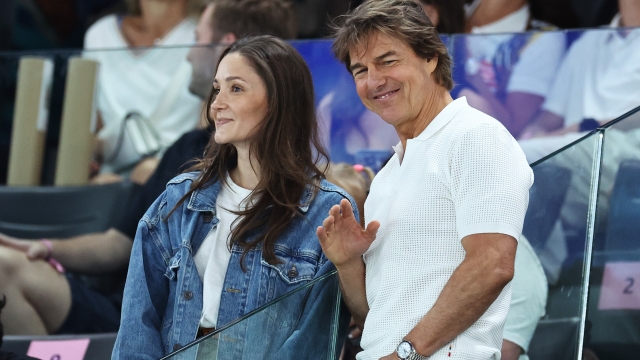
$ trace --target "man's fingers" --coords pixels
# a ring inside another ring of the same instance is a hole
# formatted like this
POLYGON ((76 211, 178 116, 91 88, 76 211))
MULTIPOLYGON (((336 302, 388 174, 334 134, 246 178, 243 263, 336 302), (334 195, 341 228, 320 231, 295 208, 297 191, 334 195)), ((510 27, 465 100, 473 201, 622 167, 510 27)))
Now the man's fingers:
POLYGON ((340 217, 340 206, 338 205, 333 205, 329 211, 329 215, 334 217, 334 219, 339 219, 340 217))
POLYGON ((325 230, 322 226, 318 226, 318 227, 316 230, 316 234, 321 244, 327 240, 327 235, 325 230))
POLYGON ((334 225, 334 217, 331 215, 330 215, 323 221, 323 225, 324 230, 326 233, 330 233, 333 229, 334 225))
POLYGON ((355 221, 355 216, 352 209, 351 204, 348 200, 344 199, 342 199, 340 203, 341 212, 343 218, 354 218, 355 221))
POLYGON ((380 222, 376 220, 374 220, 369 223, 364 231, 364 234, 367 239, 371 242, 376 238, 377 231, 379 230, 380 226, 380 222))

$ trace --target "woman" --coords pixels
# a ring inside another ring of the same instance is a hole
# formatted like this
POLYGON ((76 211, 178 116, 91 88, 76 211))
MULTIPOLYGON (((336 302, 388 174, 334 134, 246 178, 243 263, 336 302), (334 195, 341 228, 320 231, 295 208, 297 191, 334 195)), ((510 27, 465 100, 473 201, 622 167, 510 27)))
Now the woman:
POLYGON ((163 151, 184 133, 195 128, 199 120, 200 99, 188 92, 188 84, 191 68, 186 59, 189 47, 195 44, 196 21, 207 2, 203 0, 126 0, 128 15, 113 14, 103 17, 90 27, 85 36, 83 56, 100 62, 97 96, 97 107, 100 121, 98 136, 100 141, 95 158, 102 164, 92 163, 94 172, 100 166, 101 178, 93 181, 104 182, 116 177, 110 174, 126 176, 145 155, 156 155, 155 151, 163 151), (142 139, 129 133, 133 125, 146 130, 147 137, 142 139))
MULTIPOLYGON (((238 41, 224 52, 219 62, 211 94, 207 103, 207 119, 216 128, 204 157, 190 172, 174 178, 141 220, 133 247, 124 298, 121 326, 114 352, 114 359, 157 358, 181 347, 215 327, 221 326, 333 269, 323 254, 315 235, 315 228, 320 225, 331 205, 344 198, 349 198, 357 214, 357 208, 346 192, 326 182, 316 164, 327 157, 318 139, 312 79, 304 60, 290 45, 272 36, 259 36, 238 41)), ((320 303, 329 292, 299 292, 297 304, 274 316, 266 328, 236 332, 234 336, 220 336, 218 358, 260 358, 267 354, 282 358, 314 358, 329 350, 325 343, 315 348, 311 339, 320 340, 329 334, 309 332, 318 329, 318 321, 327 322, 326 314, 314 312, 324 306, 320 303), (292 326, 290 333, 295 335, 274 344, 271 338, 250 341, 246 339, 278 333, 286 326, 292 326)))

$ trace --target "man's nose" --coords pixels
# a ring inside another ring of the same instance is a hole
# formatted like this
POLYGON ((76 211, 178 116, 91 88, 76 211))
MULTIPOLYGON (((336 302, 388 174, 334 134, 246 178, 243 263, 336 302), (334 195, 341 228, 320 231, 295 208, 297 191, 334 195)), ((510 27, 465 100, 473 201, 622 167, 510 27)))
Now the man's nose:
POLYGON ((382 73, 373 67, 372 67, 368 69, 367 74, 367 85, 370 90, 378 90, 385 83, 385 79, 382 73))

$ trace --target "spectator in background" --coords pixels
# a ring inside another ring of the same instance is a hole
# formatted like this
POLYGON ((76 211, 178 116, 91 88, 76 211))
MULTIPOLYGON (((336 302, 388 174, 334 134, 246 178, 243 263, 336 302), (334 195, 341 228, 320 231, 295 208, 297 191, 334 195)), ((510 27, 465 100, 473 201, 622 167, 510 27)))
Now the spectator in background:
POLYGON ((464 11, 463 0, 416 0, 421 6, 437 30, 439 34, 453 34, 465 32, 465 13, 464 11))
POLYGON ((479 36, 470 36, 456 43, 456 62, 465 64, 457 69, 455 79, 459 82, 457 96, 465 96, 470 105, 494 117, 504 124, 513 136, 517 137, 538 112, 552 84, 565 50, 565 37, 563 33, 556 32, 542 33, 519 33, 524 31, 537 30, 555 30, 554 26, 531 18, 527 0, 476 0, 468 8, 467 30, 479 36))
POLYGON ((640 26, 640 2, 636 0, 618 0, 620 12, 611 22, 610 28, 620 30, 592 30, 587 32, 572 45, 560 68, 550 93, 542 108, 541 113, 523 134, 522 139, 534 137, 555 136, 549 140, 541 139, 520 143, 529 150, 528 161, 534 161, 579 138, 580 132, 589 131, 611 120, 640 105, 640 54, 637 50, 640 46, 640 30, 631 28, 640 26))
MULTIPOLYGON (((18 355, 14 353, 7 352, 0 350, 0 360, 36 360, 36 359, 28 356, 18 355)), ((0 319, 1 317, 2 311, 6 304, 7 299, 3 293, 0 303, 0 319)), ((2 349, 3 340, 4 332, 3 326, 0 320, 0 349, 2 349)))
POLYGON ((125 16, 111 15, 102 18, 89 28, 85 36, 84 57, 96 60, 100 63, 97 91, 97 104, 99 124, 97 157, 101 173, 127 175, 144 156, 159 155, 184 133, 193 129, 198 124, 200 99, 189 93, 187 87, 190 69, 186 59, 188 47, 194 44, 195 19, 204 7, 204 0, 128 0, 129 14, 125 16), (141 128, 146 139, 140 139, 132 134, 130 126, 141 128), (146 140, 153 144, 145 147, 146 140))
MULTIPOLYGON (((167 182, 185 169, 185 164, 190 160, 201 157, 210 138, 210 131, 201 129, 186 133, 167 150, 156 170, 144 186, 136 188, 121 222, 116 226, 102 233, 88 234, 68 239, 52 239, 50 249, 38 241, 16 239, 0 234, 0 290, 16 300, 8 303, 4 318, 8 334, 88 333, 116 331, 119 325, 122 288, 113 293, 96 292, 70 273, 66 276, 60 274, 43 259, 50 257, 57 259, 68 271, 80 273, 105 274, 126 269, 138 222, 152 203, 164 190, 167 182)), ((251 33, 264 33, 286 38, 295 38, 295 20, 293 11, 285 0, 216 0, 215 5, 208 5, 202 15, 196 29, 199 46, 192 48, 189 58, 193 67, 193 81, 189 88, 198 96, 208 95, 213 80, 214 68, 222 51, 226 48, 225 41, 234 41, 251 33), (229 21, 215 22, 223 16, 229 21), (222 47, 214 42, 221 38, 222 47)))
MULTIPOLYGON (((640 30, 633 28, 640 26, 640 2, 636 0, 618 0, 620 12, 611 23, 611 28, 588 31, 571 46, 563 62, 542 111, 531 126, 525 131, 519 142, 530 164, 584 136, 590 131, 640 105, 640 42, 640 30)), ((590 194, 591 171, 573 171, 571 184, 559 219, 545 246, 555 249, 549 256, 541 254, 541 259, 551 283, 557 280, 568 250, 565 237, 567 231, 583 228, 590 194)), ((603 155, 599 188, 598 212, 606 215, 609 205, 608 198, 612 191, 619 164, 625 159, 640 158, 640 132, 631 121, 629 128, 618 126, 607 130, 606 140, 607 148, 603 155)), ((552 161, 573 170, 577 164, 591 164, 593 160, 593 143, 587 141, 578 144, 552 161)), ((607 217, 597 216, 598 221, 604 221, 607 217)))

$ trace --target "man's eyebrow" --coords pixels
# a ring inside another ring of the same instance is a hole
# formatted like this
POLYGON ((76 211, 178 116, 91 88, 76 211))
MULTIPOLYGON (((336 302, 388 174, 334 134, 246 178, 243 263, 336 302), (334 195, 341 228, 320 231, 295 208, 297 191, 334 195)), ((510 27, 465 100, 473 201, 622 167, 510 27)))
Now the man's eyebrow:
MULTIPOLYGON (((376 63, 381 61, 388 56, 397 55, 396 51, 391 50, 385 53, 374 58, 374 62, 376 62, 376 63)), ((355 69, 364 68, 365 66, 359 62, 354 64, 350 65, 349 69, 350 69, 352 73, 355 69)))

